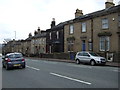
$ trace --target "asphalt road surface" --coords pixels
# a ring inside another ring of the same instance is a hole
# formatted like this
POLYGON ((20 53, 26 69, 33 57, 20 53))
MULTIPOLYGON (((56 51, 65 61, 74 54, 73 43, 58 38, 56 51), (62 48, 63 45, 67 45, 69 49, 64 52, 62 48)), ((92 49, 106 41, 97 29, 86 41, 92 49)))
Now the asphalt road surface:
POLYGON ((7 70, 3 68, 2 71, 2 88, 118 88, 118 75, 119 71, 117 67, 102 66, 98 66, 82 65, 83 64, 78 65, 74 63, 57 62, 53 61, 34 60, 30 59, 26 59, 27 64, 25 69, 17 69, 7 70))

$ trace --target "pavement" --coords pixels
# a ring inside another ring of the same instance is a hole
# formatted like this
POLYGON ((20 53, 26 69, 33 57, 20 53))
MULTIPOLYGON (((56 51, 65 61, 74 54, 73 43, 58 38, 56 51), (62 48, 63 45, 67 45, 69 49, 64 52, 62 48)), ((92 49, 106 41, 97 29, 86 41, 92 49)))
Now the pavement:
MULTIPOLYGON (((25 57, 27 58, 31 58, 39 60, 43 60, 52 61, 65 62, 71 63, 75 63, 75 60, 62 59, 58 59, 48 58, 43 58, 31 57, 25 57)), ((106 66, 116 67, 120 67, 120 63, 115 62, 111 62, 107 61, 106 64, 106 66)))

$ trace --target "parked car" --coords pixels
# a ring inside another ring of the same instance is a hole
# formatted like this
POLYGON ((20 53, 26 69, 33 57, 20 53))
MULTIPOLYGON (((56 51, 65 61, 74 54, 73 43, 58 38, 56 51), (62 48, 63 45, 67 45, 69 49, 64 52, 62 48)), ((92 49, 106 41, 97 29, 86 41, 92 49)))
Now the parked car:
POLYGON ((100 56, 97 54, 93 52, 81 51, 83 52, 78 52, 75 57, 76 62, 77 64, 82 63, 88 63, 93 66, 93 65, 97 64, 101 64, 105 65, 106 63, 106 59, 105 58, 100 56))
POLYGON ((2 57, 2 54, 0 52, 0 57, 2 57))
POLYGON ((3 57, 2 56, 3 61, 2 59, 2 64, 3 68, 6 68, 6 70, 16 67, 26 68, 25 67, 26 63, 24 57, 23 59, 23 55, 20 53, 9 53, 3 57))

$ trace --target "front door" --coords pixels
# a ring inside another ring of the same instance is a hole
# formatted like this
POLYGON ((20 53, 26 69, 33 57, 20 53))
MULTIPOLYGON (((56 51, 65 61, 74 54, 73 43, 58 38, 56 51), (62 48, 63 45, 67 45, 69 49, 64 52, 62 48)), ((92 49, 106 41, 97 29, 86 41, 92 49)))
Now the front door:
POLYGON ((82 40, 82 51, 86 51, 86 47, 85 40, 82 40))

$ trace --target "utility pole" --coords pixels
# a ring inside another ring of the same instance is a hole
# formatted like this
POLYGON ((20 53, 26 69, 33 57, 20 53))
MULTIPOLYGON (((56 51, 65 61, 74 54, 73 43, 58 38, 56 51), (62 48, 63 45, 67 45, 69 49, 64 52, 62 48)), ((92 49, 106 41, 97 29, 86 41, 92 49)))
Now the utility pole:
POLYGON ((16 39, 16 31, 14 31, 15 33, 15 41, 16 39))

